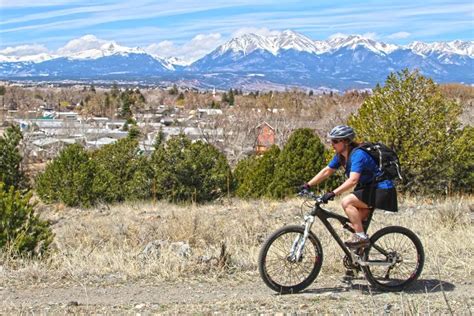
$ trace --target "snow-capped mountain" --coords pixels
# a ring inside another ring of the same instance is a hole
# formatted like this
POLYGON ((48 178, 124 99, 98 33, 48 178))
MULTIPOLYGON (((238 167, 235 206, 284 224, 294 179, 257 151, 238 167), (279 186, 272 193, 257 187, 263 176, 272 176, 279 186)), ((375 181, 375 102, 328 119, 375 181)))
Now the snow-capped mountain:
POLYGON ((277 35, 270 36, 266 37, 261 35, 253 34, 246 34, 240 37, 233 39, 216 49, 216 54, 224 54, 227 52, 231 51, 235 53, 243 53, 247 55, 257 50, 263 50, 269 52, 274 55, 277 55, 280 50, 293 50, 301 52, 316 53, 323 51, 328 47, 323 44, 319 44, 305 36, 289 30, 286 30, 277 35))
POLYGON ((424 74, 439 82, 457 82, 474 83, 474 59, 470 53, 474 46, 473 42, 458 41, 445 43, 435 43, 403 47, 378 41, 358 35, 339 36, 323 41, 313 41, 306 37, 294 32, 286 31, 276 36, 264 36, 249 34, 231 40, 186 68, 194 72, 230 74, 238 74, 242 77, 259 74, 258 79, 283 84, 318 86, 326 86, 338 88, 361 87, 370 87, 385 80, 389 73, 405 68, 418 69, 424 74))
POLYGON ((396 50, 400 48, 399 46, 376 41, 359 35, 352 35, 348 36, 338 36, 331 39, 327 41, 329 49, 323 52, 333 52, 338 50, 342 48, 349 48, 353 50, 360 46, 365 48, 377 54, 389 54, 396 50))
POLYGON ((445 42, 441 42, 425 43, 416 41, 407 46, 410 49, 414 52, 422 55, 427 56, 431 54, 455 54, 463 56, 467 56, 474 59, 474 41, 463 41, 455 40, 457 41, 445 42))
POLYGON ((119 45, 113 41, 106 41, 98 40, 94 35, 87 35, 72 41, 54 55, 43 54, 32 56, 25 56, 13 59, 0 56, 0 77, 6 77, 33 78, 38 77, 56 79, 108 79, 116 77, 121 79, 129 77, 134 79, 143 76, 156 76, 169 71, 174 71, 182 66, 175 66, 172 60, 163 59, 157 56, 151 56, 139 47, 132 48, 119 45))
POLYGON ((17 57, 0 55, 0 79, 39 79, 58 80, 67 79, 90 80, 98 79, 109 80, 131 80, 192 82, 194 86, 221 88, 263 86, 299 86, 316 88, 322 86, 339 89, 356 88, 369 88, 384 81, 389 73, 406 68, 415 69, 439 82, 460 82, 474 84, 474 41, 461 41, 426 43, 414 42, 406 46, 400 46, 382 42, 359 35, 339 35, 326 40, 313 40, 301 34, 287 30, 275 35, 265 36, 254 34, 246 34, 232 39, 190 65, 175 57, 164 58, 146 53, 143 49, 122 46, 112 41, 102 41, 91 35, 72 41, 56 53, 17 57))
POLYGON ((427 43, 419 42, 414 42, 407 46, 400 46, 377 41, 358 35, 342 35, 336 36, 324 41, 313 41, 305 36, 292 31, 287 30, 278 35, 265 37, 260 35, 252 34, 246 34, 240 37, 233 39, 216 49, 214 55, 220 54, 222 55, 229 51, 236 53, 242 52, 246 55, 257 50, 264 50, 276 56, 280 50, 293 50, 317 54, 321 54, 334 52, 342 48, 349 48, 354 50, 359 47, 363 47, 375 53, 387 55, 399 49, 409 49, 418 54, 425 56, 432 53, 445 54, 455 54, 474 58, 474 41, 460 41, 427 43))
POLYGON ((396 45, 379 42, 364 37, 359 35, 342 36, 337 36, 325 41, 314 41, 305 36, 292 31, 287 30, 278 35, 265 37, 260 35, 252 34, 246 34, 240 37, 233 39, 216 49, 214 55, 224 54, 230 51, 237 53, 243 53, 247 55, 257 50, 261 50, 266 51, 274 55, 283 50, 292 50, 314 54, 320 54, 337 51, 339 49, 345 47, 355 49, 360 45, 376 53, 388 54, 401 47, 396 45))
POLYGON ((55 55, 45 53, 41 53, 39 54, 30 55, 22 56, 13 56, 1 55, 0 53, 0 62, 13 62, 11 63, 20 62, 32 62, 36 63, 60 57, 55 55))
POLYGON ((135 48, 130 48, 123 46, 121 46, 113 42, 109 43, 104 44, 99 48, 94 48, 72 53, 66 54, 61 57, 66 57, 70 59, 96 59, 109 56, 117 55, 126 56, 130 54, 147 54, 143 49, 137 47, 135 48))
POLYGON ((154 77, 173 70, 168 63, 158 60, 147 54, 139 53, 128 53, 126 54, 115 54, 107 56, 95 58, 76 58, 62 57, 49 60, 39 63, 26 62, 22 63, 0 63, 0 77, 6 76, 7 77, 29 79, 37 77, 44 79, 45 77, 62 80, 67 79, 83 80, 92 79, 104 79, 112 80, 115 78, 123 80, 129 79, 132 80, 143 77, 154 77))

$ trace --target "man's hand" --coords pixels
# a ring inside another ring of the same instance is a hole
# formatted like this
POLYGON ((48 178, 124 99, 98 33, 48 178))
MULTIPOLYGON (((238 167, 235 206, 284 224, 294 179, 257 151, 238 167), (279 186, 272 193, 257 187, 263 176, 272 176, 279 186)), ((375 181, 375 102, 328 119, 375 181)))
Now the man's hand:
POLYGON ((299 192, 304 191, 309 191, 310 189, 310 185, 307 183, 305 183, 299 187, 298 190, 299 192))
POLYGON ((321 199, 325 204, 328 203, 329 200, 333 200, 335 196, 335 193, 331 191, 332 192, 328 192, 324 194, 321 198, 321 199))

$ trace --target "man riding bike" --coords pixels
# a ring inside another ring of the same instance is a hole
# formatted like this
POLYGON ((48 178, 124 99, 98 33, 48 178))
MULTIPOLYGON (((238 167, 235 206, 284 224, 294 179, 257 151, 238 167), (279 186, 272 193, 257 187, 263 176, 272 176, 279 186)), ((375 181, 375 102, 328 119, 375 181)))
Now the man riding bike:
POLYGON ((366 219, 371 209, 376 208, 394 212, 398 211, 397 198, 396 190, 392 181, 388 180, 375 181, 376 178, 380 176, 382 172, 372 157, 362 149, 358 148, 359 144, 354 140, 356 135, 354 131, 351 127, 344 125, 340 125, 333 128, 328 136, 336 153, 330 163, 308 182, 303 185, 303 189, 308 189, 312 186, 317 185, 333 174, 342 165, 345 169, 345 174, 348 179, 338 187, 331 191, 324 194, 322 200, 326 203, 333 198, 355 186, 354 191, 343 198, 341 204, 354 229, 355 233, 350 239, 345 242, 348 247, 355 248, 365 247, 369 245, 369 239, 363 227, 362 221, 366 219))

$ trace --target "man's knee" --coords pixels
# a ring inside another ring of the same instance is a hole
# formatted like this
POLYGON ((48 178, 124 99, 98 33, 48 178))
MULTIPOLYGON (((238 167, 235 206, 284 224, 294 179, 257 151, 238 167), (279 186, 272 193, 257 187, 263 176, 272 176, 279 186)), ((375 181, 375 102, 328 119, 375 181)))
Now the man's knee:
POLYGON ((344 197, 341 202, 341 205, 343 209, 345 209, 353 204, 354 200, 353 199, 349 194, 348 196, 344 197))

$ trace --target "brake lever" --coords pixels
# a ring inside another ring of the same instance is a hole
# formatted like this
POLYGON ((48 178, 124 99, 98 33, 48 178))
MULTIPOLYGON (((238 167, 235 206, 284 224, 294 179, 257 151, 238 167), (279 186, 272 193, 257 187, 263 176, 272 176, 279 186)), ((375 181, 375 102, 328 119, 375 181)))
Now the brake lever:
POLYGON ((301 191, 297 193, 298 196, 303 197, 308 197, 316 201, 317 203, 322 204, 327 204, 322 201, 321 196, 318 196, 316 195, 312 192, 306 189, 302 189, 301 191))
POLYGON ((297 195, 302 197, 306 195, 309 195, 310 193, 311 192, 306 189, 302 189, 301 191, 297 193, 297 195))

